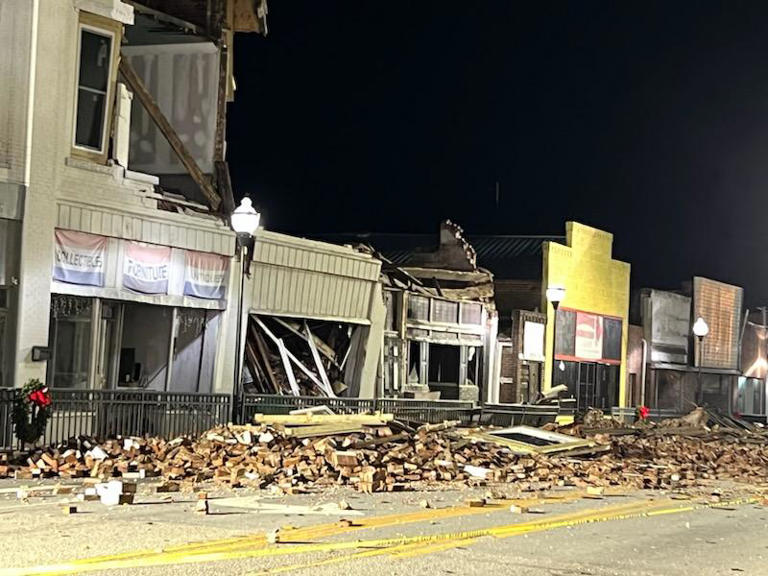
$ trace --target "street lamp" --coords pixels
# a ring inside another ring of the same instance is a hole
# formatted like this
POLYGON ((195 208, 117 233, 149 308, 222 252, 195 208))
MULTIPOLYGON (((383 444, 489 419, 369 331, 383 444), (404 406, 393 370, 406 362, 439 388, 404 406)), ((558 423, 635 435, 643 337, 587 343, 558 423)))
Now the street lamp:
POLYGON ((709 327, 706 321, 702 317, 698 317, 693 326, 693 332, 698 340, 697 382, 699 390, 699 398, 703 397, 701 378, 701 363, 703 350, 702 346, 703 340, 709 333, 709 327))
POLYGON ((230 218, 232 229, 237 235, 237 248, 242 266, 241 270, 236 339, 236 354, 232 395, 232 420, 234 421, 238 410, 237 401, 239 399, 242 374, 241 340, 245 277, 249 272, 250 257, 247 257, 247 248, 253 247, 253 237, 259 227, 260 215, 253 207, 249 197, 245 196, 241 201, 240 205, 235 209, 230 218))
POLYGON ((546 297, 554 309, 553 328, 552 361, 551 385, 550 388, 555 387, 556 361, 555 357, 556 351, 557 323, 557 313, 560 303, 565 299, 565 288, 560 286, 549 286, 546 291, 546 297))

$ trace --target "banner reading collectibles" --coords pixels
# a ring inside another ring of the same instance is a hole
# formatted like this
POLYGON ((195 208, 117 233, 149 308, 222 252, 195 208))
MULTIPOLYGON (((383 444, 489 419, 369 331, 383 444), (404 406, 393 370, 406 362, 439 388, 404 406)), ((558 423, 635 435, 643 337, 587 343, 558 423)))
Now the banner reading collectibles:
POLYGON ((79 232, 56 229, 55 234, 55 259, 53 271, 53 280, 73 284, 103 287, 105 278, 105 265, 107 241, 106 237, 79 232))

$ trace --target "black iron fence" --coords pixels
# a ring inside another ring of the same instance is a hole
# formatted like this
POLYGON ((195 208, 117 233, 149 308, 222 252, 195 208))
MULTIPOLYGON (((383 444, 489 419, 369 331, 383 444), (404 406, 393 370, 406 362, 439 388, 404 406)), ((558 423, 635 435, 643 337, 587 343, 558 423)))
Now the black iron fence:
MULTIPOLYGON (((631 407, 620 408, 618 407, 611 408, 611 416, 629 424, 637 420, 637 408, 631 407)), ((657 421, 672 418, 677 418, 684 415, 685 413, 672 409, 651 409, 646 417, 653 421, 657 421)))
MULTIPOLYGON (((231 397, 226 394, 200 394, 130 390, 51 389, 52 410, 43 439, 43 443, 50 444, 60 442, 74 436, 85 435, 103 438, 121 435, 128 436, 156 435, 168 438, 184 434, 198 434, 214 426, 230 421, 231 397)), ((3 389, 0 393, 0 449, 9 450, 15 447, 12 429, 11 412, 15 390, 3 389)))
POLYGON ((168 438, 184 434, 198 434, 214 426, 230 421, 231 397, 226 394, 205 394, 162 392, 142 390, 81 390, 51 389, 54 410, 50 418, 45 440, 50 443, 64 440, 74 435, 83 434, 99 437, 108 437, 118 435, 155 435, 168 438))
POLYGON ((539 427, 555 421, 557 417, 561 414, 561 408, 557 405, 536 405, 514 404, 485 404, 482 408, 482 413, 480 419, 480 424, 507 427, 519 425, 525 425, 539 427))
MULTIPOLYGON (((51 389, 53 410, 43 440, 47 444, 60 442, 77 435, 100 437, 156 435, 169 438, 184 434, 194 435, 232 420, 231 396, 227 394, 202 394, 129 390, 51 389)), ((567 404, 543 406, 511 404, 478 404, 468 401, 403 399, 386 398, 372 399, 280 396, 276 395, 243 395, 233 419, 239 423, 251 422, 255 413, 286 414, 293 410, 324 405, 337 414, 361 413, 377 411, 394 414, 400 421, 437 423, 447 420, 458 420, 465 424, 510 426, 522 424, 540 426, 570 412, 567 404)), ((15 390, 0 388, 0 450, 11 450, 18 447, 13 435, 11 415, 15 390)), ((635 409, 614 409, 614 414, 628 419, 635 409)), ((661 418, 667 414, 652 414, 661 418)))
POLYGON ((469 424, 477 410, 474 403, 468 401, 401 399, 382 398, 378 399, 337 398, 299 396, 262 395, 245 395, 241 404, 241 421, 250 422, 256 413, 271 414, 286 414, 293 410, 315 407, 325 405, 335 413, 340 414, 358 413, 378 411, 393 414, 399 419, 408 421, 437 423, 446 420, 460 420, 469 424))

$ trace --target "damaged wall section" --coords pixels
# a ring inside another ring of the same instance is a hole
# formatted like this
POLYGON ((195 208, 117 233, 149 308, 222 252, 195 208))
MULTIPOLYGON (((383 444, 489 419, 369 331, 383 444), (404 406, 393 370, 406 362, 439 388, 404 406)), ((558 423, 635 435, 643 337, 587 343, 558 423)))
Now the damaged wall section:
POLYGON ((335 396, 373 397, 384 328, 385 310, 380 281, 381 262, 373 257, 350 248, 260 230, 255 243, 250 277, 247 281, 245 295, 251 318, 245 323, 244 354, 251 377, 250 389, 262 392, 335 396))

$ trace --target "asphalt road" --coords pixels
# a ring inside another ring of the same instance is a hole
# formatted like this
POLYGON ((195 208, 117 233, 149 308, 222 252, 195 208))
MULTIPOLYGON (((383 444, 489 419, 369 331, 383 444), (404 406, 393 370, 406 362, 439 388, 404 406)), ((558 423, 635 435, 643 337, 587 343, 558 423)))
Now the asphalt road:
POLYGON ((272 498, 265 494, 213 495, 208 516, 194 513, 194 495, 174 495, 174 502, 164 501, 147 489, 134 506, 107 508, 97 502, 79 503, 77 515, 65 516, 60 509, 67 497, 32 498, 20 502, 10 488, 0 493, 0 576, 39 574, 240 574, 366 575, 463 574, 678 576, 739 574, 768 575, 768 512, 758 494, 723 495, 719 504, 708 497, 686 500, 663 494, 634 493, 594 499, 575 492, 551 494, 555 498, 533 501, 496 500, 482 508, 468 508, 466 499, 484 495, 485 489, 455 492, 360 495, 345 491, 322 495, 272 498), (264 534, 280 526, 278 544, 267 543, 264 534), (512 503, 531 507, 529 513, 519 514, 509 510, 512 503), (349 503, 354 510, 337 510, 340 499, 349 503))

